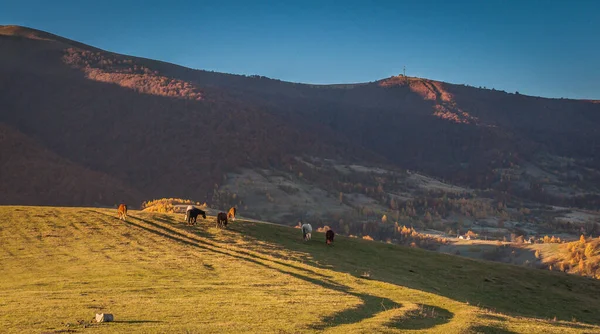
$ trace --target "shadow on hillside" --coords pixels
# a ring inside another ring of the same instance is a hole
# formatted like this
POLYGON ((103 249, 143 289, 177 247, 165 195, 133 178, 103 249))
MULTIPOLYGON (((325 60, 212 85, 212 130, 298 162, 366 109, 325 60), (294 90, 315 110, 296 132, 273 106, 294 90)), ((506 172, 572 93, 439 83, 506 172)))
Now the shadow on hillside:
POLYGON ((273 267, 263 264, 266 268, 276 270, 282 273, 322 287, 328 289, 340 292, 359 298, 362 302, 362 304, 354 308, 343 310, 330 316, 325 317, 317 324, 311 326, 312 329, 323 330, 327 328, 348 324, 357 323, 365 319, 370 318, 387 309, 402 308, 401 304, 397 303, 390 299, 373 295, 362 293, 352 291, 350 287, 338 284, 334 282, 318 279, 273 267))
MULTIPOLYGON (((184 243, 188 245, 229 256, 235 256, 222 250, 222 246, 223 242, 217 241, 205 241, 194 238, 193 239, 188 236, 170 228, 164 227, 149 220, 137 217, 134 218, 154 228, 157 228, 161 230, 157 230, 133 223, 129 219, 127 222, 129 224, 172 240, 184 243)), ((296 270, 307 272, 315 276, 319 276, 325 278, 329 278, 329 276, 317 273, 311 270, 280 261, 273 258, 259 257, 253 254, 240 250, 228 250, 228 251, 254 258, 259 258, 262 260, 269 261, 281 265, 287 266, 296 270)), ((173 227, 177 229, 182 228, 187 232, 192 233, 188 229, 183 227, 173 227)), ((250 261, 249 259, 241 257, 239 259, 250 261)), ((192 231, 197 233, 198 229, 192 229, 192 231)))
MULTIPOLYGON (((167 224, 173 225, 190 232, 197 234, 202 237, 208 239, 215 241, 224 242, 219 240, 215 235, 211 233, 206 231, 207 228, 216 227, 216 218, 212 217, 205 219, 199 216, 197 221, 195 225, 187 225, 183 219, 179 220, 171 217, 165 216, 163 217, 153 217, 153 221, 154 220, 167 224)), ((148 220, 144 220, 145 222, 150 223, 148 220)), ((137 217, 138 219, 142 219, 141 217, 137 217)))
MULTIPOLYGON (((331 281, 329 277, 297 266, 270 258, 260 256, 247 252, 223 248, 218 243, 208 242, 187 236, 170 227, 165 227, 148 220, 136 217, 130 217, 125 223, 174 241, 190 246, 206 250, 255 264, 281 273, 324 288, 344 293, 359 298, 362 304, 354 308, 344 310, 324 318, 318 323, 311 326, 311 328, 321 330, 340 325, 356 323, 372 317, 385 310, 401 308, 403 306, 388 298, 353 291, 350 287, 331 281), (293 271, 303 271, 308 275, 298 273, 293 271), (135 218, 139 223, 133 221, 135 218), (274 264, 281 266, 277 268, 274 264)), ((437 323, 430 323, 422 329, 431 328, 437 325, 437 323)), ((448 314, 450 318, 454 315, 446 310, 440 309, 442 313, 448 314)))
MULTIPOLYGON (((358 252, 347 252, 346 250, 364 241, 336 236, 335 247, 327 247, 324 242, 324 233, 313 232, 313 242, 304 243, 296 230, 285 231, 285 227, 264 226, 254 223, 237 224, 233 229, 250 239, 254 239, 275 244, 290 251, 305 253, 302 262, 312 266, 350 274, 360 278, 364 271, 369 271, 372 278, 378 280, 450 298, 460 302, 465 302, 506 314, 546 319, 556 318, 560 320, 571 321, 574 317, 578 321, 593 324, 600 324, 600 316, 592 311, 599 305, 597 300, 591 296, 600 294, 600 282, 576 276, 530 268, 472 259, 394 245, 389 245, 373 242, 373 247, 360 247, 358 252), (274 230, 278 232, 276 237, 274 230)), ((262 252, 258 246, 255 251, 262 252)))
POLYGON ((491 320, 500 321, 506 321, 508 320, 506 317, 497 315, 489 314, 481 314, 483 315, 479 315, 479 318, 491 320))
POLYGON ((439 250, 440 252, 475 259, 512 264, 519 265, 525 265, 533 267, 541 267, 542 265, 535 255, 535 250, 530 248, 522 247, 518 245, 502 244, 504 245, 482 244, 474 244, 470 245, 464 244, 451 244, 447 245, 442 245, 439 250))
POLYGON ((387 327, 395 328, 405 330, 418 330, 430 328, 439 325, 447 323, 453 318, 453 314, 450 312, 442 308, 434 306, 421 304, 419 308, 408 312, 403 316, 392 321, 386 324, 387 327))
POLYGON ((503 327, 499 326, 495 326, 489 325, 490 326, 479 325, 481 326, 476 326, 470 327, 470 333, 494 334, 516 334, 516 332, 510 331, 503 327))

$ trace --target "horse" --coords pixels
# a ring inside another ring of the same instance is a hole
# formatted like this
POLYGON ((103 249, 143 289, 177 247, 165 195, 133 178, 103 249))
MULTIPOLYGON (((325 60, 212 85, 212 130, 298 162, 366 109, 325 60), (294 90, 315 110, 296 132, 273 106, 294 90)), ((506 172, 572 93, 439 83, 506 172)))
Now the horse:
POLYGON ((194 209, 195 207, 192 205, 188 205, 185 212, 185 220, 187 223, 188 219, 190 210, 194 209))
POLYGON ((186 213, 186 219, 187 225, 194 225, 196 224, 198 215, 201 215, 205 220, 206 218, 206 212, 197 208, 192 208, 191 210, 187 210, 186 213), (193 219, 193 224, 192 222, 193 219))
POLYGON ((127 217, 127 205, 124 204, 120 204, 118 207, 118 219, 123 220, 125 221, 127 217))
POLYGON ((331 229, 326 232, 326 244, 328 245, 332 244, 334 239, 335 233, 331 229))
POLYGON ((306 241, 310 240, 311 239, 312 227, 310 224, 306 223, 301 226, 301 228, 303 236, 303 240, 306 241))
POLYGON ((235 207, 231 207, 227 214, 227 218, 233 220, 231 221, 235 221, 235 216, 237 212, 236 208, 235 207))
POLYGON ((219 212, 217 216, 217 222, 216 226, 222 228, 226 227, 228 222, 227 218, 228 218, 227 214, 223 212, 219 212))

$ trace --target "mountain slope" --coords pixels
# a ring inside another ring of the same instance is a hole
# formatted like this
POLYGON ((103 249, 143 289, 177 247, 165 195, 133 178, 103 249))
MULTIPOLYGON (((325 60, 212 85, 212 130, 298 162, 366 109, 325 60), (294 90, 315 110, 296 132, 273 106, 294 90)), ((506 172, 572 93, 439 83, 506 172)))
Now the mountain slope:
MULTIPOLYGON (((177 87, 174 91, 175 96, 159 91, 165 76, 131 74, 100 71, 90 81, 75 63, 69 62, 69 47, 61 42, 0 36, 0 47, 11 52, 2 54, 0 87, 2 91, 0 102, 9 107, 0 116, 0 120, 45 144, 52 151, 87 168, 107 173, 154 197, 175 195, 185 197, 204 198, 212 194, 215 184, 219 184, 224 172, 242 166, 268 166, 281 164, 283 156, 299 154, 310 151, 317 155, 374 156, 369 153, 335 144, 343 141, 330 135, 317 124, 309 124, 292 115, 280 115, 251 104, 246 104, 217 89, 203 88, 211 98, 185 99, 177 87), (137 83, 150 81, 149 86, 158 85, 158 93, 136 91, 137 83), (132 77, 135 82, 131 85, 126 84, 132 77), (97 79, 105 75, 106 81, 97 79)), ((126 67, 134 72, 138 65, 126 63, 126 67)), ((113 54, 103 52, 102 56, 113 57, 113 54)), ((77 50, 89 54, 91 50, 77 50)))
POLYGON ((251 77, 195 70, 163 62, 111 53, 54 35, 22 27, 0 26, 0 64, 0 103, 5 107, 0 116, 4 124, 42 143, 54 153, 88 169, 104 173, 151 197, 188 197, 210 202, 223 182, 225 174, 244 168, 295 170, 294 159, 299 156, 311 156, 364 164, 421 171, 455 183, 481 189, 494 189, 508 194, 555 204, 593 206, 597 200, 586 196, 600 193, 599 130, 600 104, 594 102, 537 98, 417 78, 393 77, 370 83, 342 85, 311 85, 291 83, 255 76, 251 77), (548 178, 534 175, 526 179, 517 180, 529 164, 552 174, 554 182, 544 184, 548 178), (570 185, 578 188, 576 200, 562 194, 570 185))
POLYGON ((11 204, 75 205, 83 205, 89 203, 115 204, 116 202, 135 203, 141 201, 145 198, 143 194, 125 185, 121 182, 105 174, 88 170, 45 149, 27 137, 8 128, 0 123, 0 154, 3 158, 0 162, 0 188, 5 190, 0 194, 0 203, 11 204))
POLYGON ((337 236, 333 246, 326 246, 323 233, 315 232, 311 242, 302 242, 299 230, 270 224, 253 223, 240 219, 224 230, 214 228, 214 217, 199 221, 196 227, 185 227, 180 215, 131 212, 127 222, 117 220, 115 210, 79 208, 2 207, 0 211, 0 264, 3 273, 0 277, 0 318, 4 332, 80 330, 102 332, 232 332, 330 332, 334 333, 375 332, 399 333, 415 329, 433 333, 468 332, 571 333, 599 331, 600 318, 597 313, 600 282, 558 273, 483 262, 409 248, 337 236), (89 323, 96 312, 114 313, 115 323, 89 323))

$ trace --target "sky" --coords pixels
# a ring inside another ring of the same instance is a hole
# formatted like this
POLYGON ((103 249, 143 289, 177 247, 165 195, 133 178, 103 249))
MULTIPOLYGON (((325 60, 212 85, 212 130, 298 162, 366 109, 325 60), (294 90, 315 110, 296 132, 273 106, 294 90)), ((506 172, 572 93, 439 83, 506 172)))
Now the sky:
POLYGON ((547 0, 361 1, 297 1, 293 0, 263 1, 245 0, 239 1, 215 0, 209 1, 76 1, 0 0, 0 24, 17 24, 46 31, 114 52, 165 61, 197 69, 248 75, 256 74, 287 81, 318 84, 368 82, 400 74, 406 66, 406 75, 497 89, 529 95, 559 98, 600 99, 600 1, 592 0, 557 1, 547 0))

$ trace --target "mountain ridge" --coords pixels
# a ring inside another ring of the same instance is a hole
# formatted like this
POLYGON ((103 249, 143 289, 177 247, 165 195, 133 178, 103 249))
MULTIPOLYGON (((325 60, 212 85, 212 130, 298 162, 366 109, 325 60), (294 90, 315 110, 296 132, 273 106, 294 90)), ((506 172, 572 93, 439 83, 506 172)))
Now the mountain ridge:
MULTIPOLYGON (((392 79, 405 77, 402 74, 383 78, 372 81, 359 82, 319 84, 306 82, 299 82, 289 81, 258 75, 249 75, 212 71, 196 68, 194 68, 167 61, 159 60, 135 55, 121 54, 113 52, 67 38, 45 31, 29 27, 17 25, 0 25, 0 35, 9 36, 15 36, 32 39, 40 39, 58 42, 78 47, 82 49, 99 51, 152 62, 181 68, 185 70, 196 71, 245 78, 253 78, 265 79, 287 84, 316 87, 337 88, 343 88, 360 86, 378 84, 392 79)), ((477 87, 467 84, 462 84, 443 81, 441 80, 407 76, 406 78, 412 79, 423 80, 433 83, 468 87, 480 90, 500 92, 507 92, 499 89, 477 87)), ((600 100, 592 99, 583 99, 539 96, 523 94, 520 93, 516 95, 528 97, 555 100, 565 100, 580 101, 594 103, 600 103, 600 100)))

